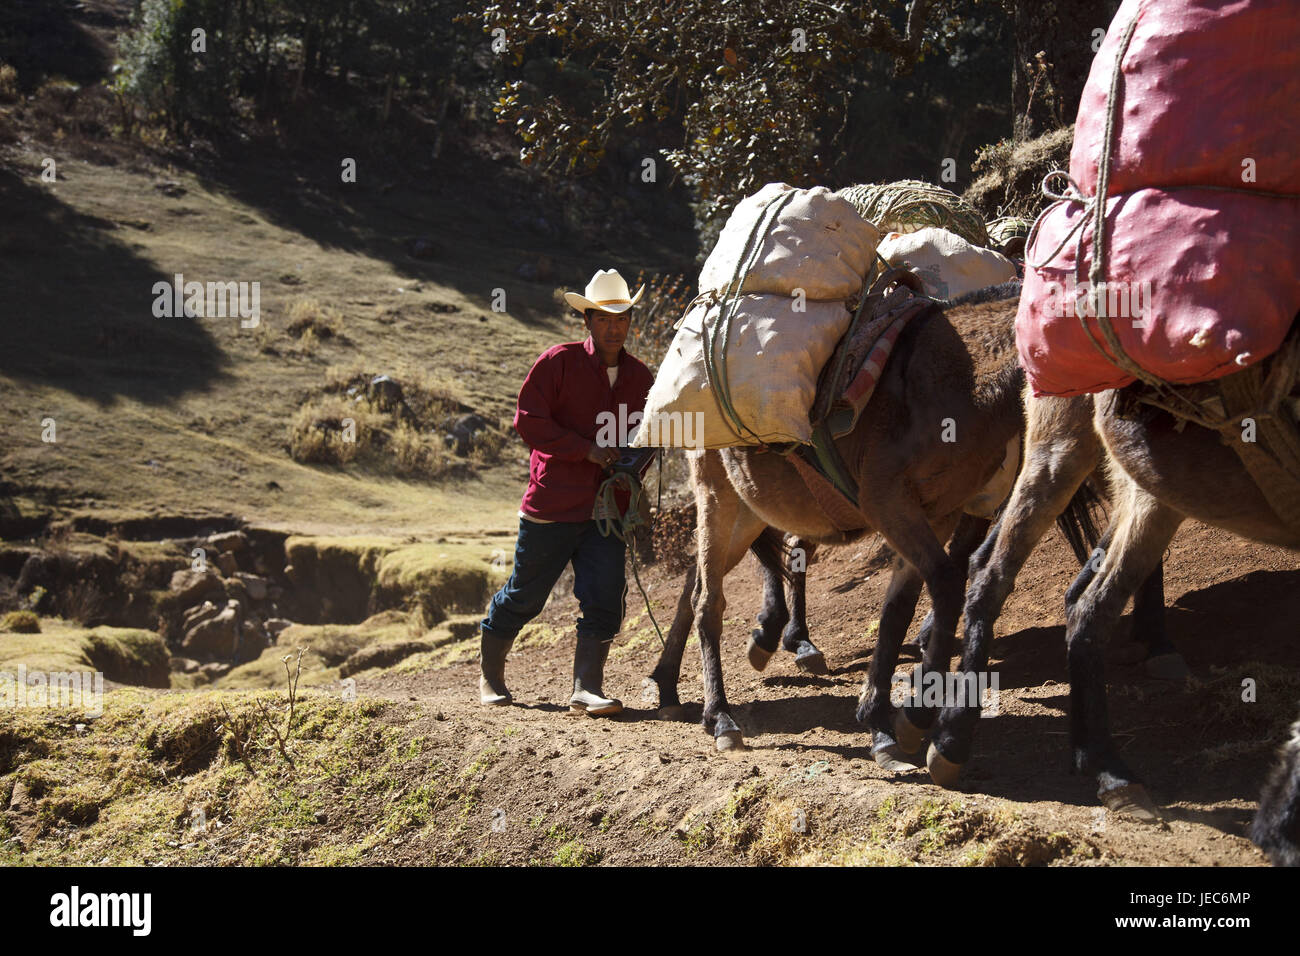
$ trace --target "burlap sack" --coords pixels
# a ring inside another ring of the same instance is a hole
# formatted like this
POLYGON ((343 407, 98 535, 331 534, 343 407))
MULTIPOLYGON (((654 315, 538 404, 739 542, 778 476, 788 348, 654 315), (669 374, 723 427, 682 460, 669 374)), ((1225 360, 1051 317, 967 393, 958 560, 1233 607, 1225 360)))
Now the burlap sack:
POLYGON ((807 300, 846 300, 858 296, 881 234, 877 228, 858 214, 852 204, 823 187, 796 189, 784 183, 771 183, 736 206, 700 273, 699 291, 725 292, 734 278, 752 235, 758 255, 745 277, 740 291, 792 296, 801 288, 807 300), (770 206, 784 202, 767 231, 759 235, 770 206))
POLYGON ((932 297, 950 300, 967 293, 1011 280, 1017 275, 1011 260, 997 252, 976 246, 954 233, 935 227, 929 227, 905 234, 891 233, 880 242, 877 252, 892 266, 910 268, 918 273, 924 285, 926 293, 932 297))
MULTIPOLYGON (((853 318, 842 302, 807 301, 805 312, 794 311, 796 300, 784 295, 741 295, 725 354, 731 402, 743 423, 756 434, 738 434, 720 408, 708 381, 704 359, 703 323, 716 327, 720 306, 715 302, 700 301, 687 312, 666 354, 647 399, 645 415, 633 445, 638 446, 712 448, 754 444, 760 439, 767 443, 812 441, 808 413, 814 399, 818 375, 853 318)), ((723 345, 719 331, 715 354, 722 365, 723 345)))

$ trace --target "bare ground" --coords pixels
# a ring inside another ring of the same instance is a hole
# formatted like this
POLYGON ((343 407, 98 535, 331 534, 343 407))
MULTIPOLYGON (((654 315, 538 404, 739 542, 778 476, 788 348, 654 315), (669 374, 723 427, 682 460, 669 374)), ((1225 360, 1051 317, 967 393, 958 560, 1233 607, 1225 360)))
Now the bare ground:
MULTIPOLYGON (((387 674, 359 686, 359 693, 427 704, 441 716, 440 749, 493 753, 480 787, 480 830, 468 825, 450 844, 437 847, 437 857, 525 863, 547 845, 539 822, 564 827, 604 862, 635 864, 746 860, 754 862, 875 862, 1244 865, 1264 862, 1245 834, 1282 729, 1295 715, 1300 656, 1288 623, 1300 609, 1295 556, 1228 537, 1214 529, 1189 523, 1168 554, 1166 581, 1170 630, 1198 679, 1184 688, 1148 679, 1123 641, 1113 647, 1109 672, 1112 723, 1125 756, 1144 776, 1168 820, 1163 829, 1102 813, 1086 780, 1068 773, 1062 595, 1073 573, 1073 559, 1054 530, 1026 569, 999 625, 992 666, 1001 672, 1001 716, 983 722, 960 793, 941 790, 921 771, 893 779, 870 761, 868 736, 852 717, 873 644, 864 634, 878 615, 887 577, 873 546, 829 552, 809 572, 809 626, 832 666, 829 678, 802 676, 782 651, 761 676, 748 666, 743 650, 762 591, 756 565, 749 558, 730 575, 723 655, 728 693, 750 748, 736 756, 719 755, 700 724, 699 658, 688 648, 682 683, 692 722, 662 722, 642 681, 654 665, 659 645, 631 594, 628 623, 607 667, 606 692, 622 696, 628 709, 619 720, 567 717, 575 601, 559 592, 513 654, 506 673, 518 705, 505 709, 480 708, 475 699, 477 664, 472 655, 442 670, 406 675, 387 674), (1241 701, 1242 679, 1258 682, 1257 702, 1241 701)), ((663 627, 682 580, 655 569, 646 576, 663 627)))

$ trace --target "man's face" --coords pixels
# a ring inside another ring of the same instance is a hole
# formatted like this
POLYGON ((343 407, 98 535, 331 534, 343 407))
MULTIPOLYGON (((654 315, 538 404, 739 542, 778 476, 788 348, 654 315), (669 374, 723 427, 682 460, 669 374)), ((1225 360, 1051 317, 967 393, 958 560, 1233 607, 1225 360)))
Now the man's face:
POLYGON ((618 350, 623 347, 630 327, 630 309, 621 313, 612 313, 590 309, 585 312, 585 324, 597 349, 606 354, 617 354, 618 350))

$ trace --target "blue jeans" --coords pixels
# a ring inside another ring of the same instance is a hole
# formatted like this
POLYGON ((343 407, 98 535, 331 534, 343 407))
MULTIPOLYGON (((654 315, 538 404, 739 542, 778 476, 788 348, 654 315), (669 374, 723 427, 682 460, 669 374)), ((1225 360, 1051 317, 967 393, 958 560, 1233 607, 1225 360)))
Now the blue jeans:
POLYGON ((513 640, 521 629, 542 611, 553 588, 566 566, 572 564, 574 571, 574 594, 579 602, 581 614, 576 623, 579 640, 610 641, 620 628, 625 611, 625 544, 614 536, 601 536, 594 520, 538 524, 521 518, 511 577, 492 599, 480 626, 492 636, 513 640))

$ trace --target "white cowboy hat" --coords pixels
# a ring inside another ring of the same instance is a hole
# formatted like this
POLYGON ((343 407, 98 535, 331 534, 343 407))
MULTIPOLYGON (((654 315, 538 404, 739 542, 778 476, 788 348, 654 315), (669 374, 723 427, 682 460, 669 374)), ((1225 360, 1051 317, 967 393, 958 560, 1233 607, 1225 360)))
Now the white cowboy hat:
POLYGON ((629 289, 626 282, 616 269, 597 271, 588 284, 583 295, 573 292, 565 292, 565 299, 571 307, 580 312, 590 309, 613 313, 625 312, 638 302, 644 290, 644 284, 633 296, 629 296, 629 289))

